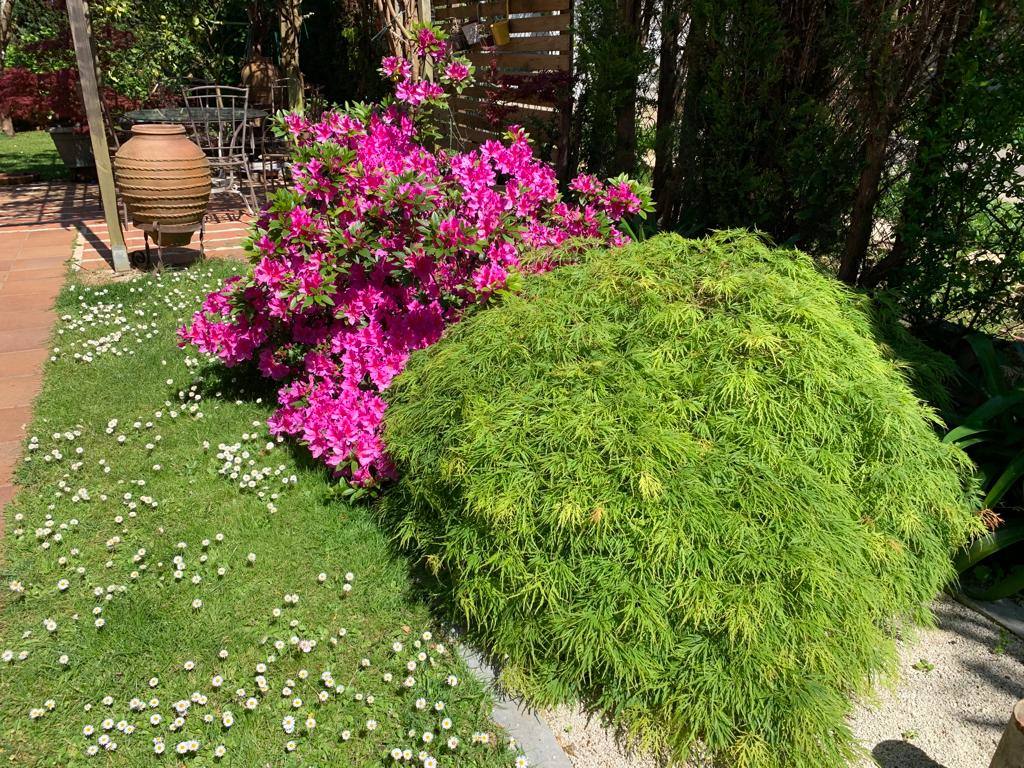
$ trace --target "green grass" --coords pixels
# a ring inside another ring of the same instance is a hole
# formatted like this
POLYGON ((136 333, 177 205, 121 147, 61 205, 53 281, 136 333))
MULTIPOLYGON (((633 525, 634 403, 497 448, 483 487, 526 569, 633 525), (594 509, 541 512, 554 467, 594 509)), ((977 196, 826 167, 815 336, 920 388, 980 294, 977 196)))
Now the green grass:
POLYGON ((67 179, 68 173, 66 167, 60 158, 48 133, 44 131, 17 132, 13 138, 0 134, 0 171, 7 173, 36 173, 43 180, 67 179))
POLYGON ((59 298, 60 325, 30 433, 37 441, 17 476, 24 488, 6 511, 0 606, 0 652, 10 650, 15 659, 0 664, 0 763, 21 766, 115 766, 176 765, 175 744, 195 738, 201 746, 190 766, 382 766, 394 747, 429 750, 445 766, 512 766, 516 756, 489 722, 490 698, 448 651, 434 647, 441 634, 415 597, 404 559, 396 558, 364 508, 343 503, 326 473, 280 444, 267 451, 270 399, 240 390, 234 378, 219 379, 176 347, 175 327, 197 307, 198 297, 239 267, 214 262, 192 269, 94 289, 71 283, 59 298), (271 466, 270 476, 247 489, 220 471, 218 444, 236 444, 242 472, 271 466), (118 750, 87 757, 106 717, 134 725, 134 733, 110 730, 118 750), (183 729, 171 732, 172 704, 197 692, 207 697, 206 705, 194 704, 183 729), (317 702, 324 670, 346 689, 317 702), (403 687, 407 664, 421 650, 430 657, 418 663, 412 688, 403 687), (134 698, 159 698, 157 707, 129 711, 134 698), (266 695, 257 690, 258 663, 268 663, 266 695), (318 642, 307 654, 290 644, 291 635, 318 642), (291 713, 299 722, 295 736, 285 735, 281 720, 291 713), (260 700, 255 712, 246 711, 237 689, 260 700), (159 758, 153 751, 153 736, 163 736, 168 753, 159 758), (413 643, 429 628, 436 636, 417 650, 413 643), (472 744, 477 731, 492 733, 490 744, 472 744), (29 713, 49 701, 54 707, 33 720, 29 713), (172 561, 179 554, 186 561, 179 581, 172 561), (454 753, 444 744, 451 733, 462 739, 454 753), (302 724, 311 712, 318 723, 310 734, 302 724), (230 730, 220 724, 225 710, 236 718, 230 730), (344 593, 345 573, 354 573, 351 594, 344 593), (228 747, 222 760, 212 755, 218 743, 228 747), (450 732, 439 728, 445 714, 454 722, 450 732), (423 731, 435 734, 434 744, 423 747, 423 731), (297 606, 284 603, 285 594, 299 594, 297 606), (290 697, 281 694, 288 679, 295 681, 290 697), (22 593, 7 590, 11 580, 21 582, 22 593), (154 712, 164 717, 159 727, 148 722, 154 712), (294 753, 285 752, 289 737, 298 743, 294 753), (420 696, 429 704, 424 712, 414 705, 420 696), (431 709, 437 700, 447 703, 443 713, 431 709), (88 724, 97 730, 89 739, 81 733, 88 724), (98 606, 106 626, 94 626, 98 606), (50 618, 58 625, 52 634, 43 624, 50 618), (213 675, 224 676, 221 688, 212 686, 213 675), (285 651, 274 650, 276 639, 285 640, 285 651))

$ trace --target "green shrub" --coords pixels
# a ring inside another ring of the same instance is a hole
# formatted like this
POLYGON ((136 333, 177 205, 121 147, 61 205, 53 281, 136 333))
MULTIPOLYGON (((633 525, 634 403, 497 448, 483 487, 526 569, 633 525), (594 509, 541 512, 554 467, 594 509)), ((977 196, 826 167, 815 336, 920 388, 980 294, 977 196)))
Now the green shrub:
POLYGON ((540 704, 580 698, 632 729, 634 735, 681 758, 698 741, 729 765, 757 767, 837 766, 857 754, 845 721, 851 693, 867 690, 870 675, 890 669, 894 654, 892 636, 901 618, 927 619, 929 601, 951 576, 950 551, 977 530, 969 460, 934 435, 933 418, 872 340, 870 322, 853 297, 796 251, 770 249, 752 235, 727 231, 702 241, 664 235, 621 250, 591 252, 579 264, 527 279, 524 291, 450 329, 446 339, 415 356, 392 390, 385 435, 402 477, 382 501, 382 514, 436 575, 442 604, 504 663, 504 681, 540 704))

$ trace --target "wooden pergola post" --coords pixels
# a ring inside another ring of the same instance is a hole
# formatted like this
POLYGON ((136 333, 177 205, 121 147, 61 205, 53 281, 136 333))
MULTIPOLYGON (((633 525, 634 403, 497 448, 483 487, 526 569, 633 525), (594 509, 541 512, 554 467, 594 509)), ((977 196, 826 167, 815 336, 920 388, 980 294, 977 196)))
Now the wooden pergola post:
POLYGON ((104 117, 96 72, 91 30, 86 0, 67 0, 67 7, 80 78, 80 82, 97 172, 102 204, 112 250, 114 271, 125 272, 130 269, 127 250, 117 210, 117 203, 109 150, 106 138, 104 117))
POLYGON ((990 764, 990 768, 1024 768, 1024 700, 1019 700, 1015 706, 990 764))

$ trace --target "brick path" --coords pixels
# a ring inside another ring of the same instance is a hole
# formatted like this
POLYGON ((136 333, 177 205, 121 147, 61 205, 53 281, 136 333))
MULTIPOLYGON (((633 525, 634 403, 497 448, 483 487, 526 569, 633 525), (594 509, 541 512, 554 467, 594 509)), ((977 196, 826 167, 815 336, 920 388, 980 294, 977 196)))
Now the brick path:
MULTIPOLYGON (((14 494, 12 477, 31 412, 31 402, 40 390, 43 364, 48 355, 50 334, 56 317, 52 307, 70 266, 88 270, 110 270, 112 261, 96 185, 49 183, 15 187, 0 187, 0 537, 4 527, 2 509, 14 494)), ((245 235, 248 217, 238 210, 238 201, 215 196, 206 227, 206 251, 211 256, 233 257, 241 254, 239 244, 245 235)), ((131 228, 124 233, 129 250, 142 249, 142 231, 131 228)), ((188 249, 179 249, 179 255, 189 250, 197 255, 197 242, 188 249)))

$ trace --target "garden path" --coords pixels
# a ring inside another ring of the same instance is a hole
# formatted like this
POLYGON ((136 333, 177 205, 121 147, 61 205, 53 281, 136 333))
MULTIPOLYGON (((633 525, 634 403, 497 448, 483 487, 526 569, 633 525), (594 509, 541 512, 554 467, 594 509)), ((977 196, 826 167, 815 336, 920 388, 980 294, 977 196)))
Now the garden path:
MULTIPOLYGON (((4 531, 3 508, 14 494, 12 477, 31 412, 31 404, 41 385, 43 364, 48 355, 50 336, 56 315, 52 307, 70 267, 97 272, 109 270, 112 264, 107 231, 96 185, 54 182, 0 188, 0 537, 4 531)), ((207 224, 206 253, 219 257, 238 257, 250 218, 238 208, 238 201, 214 198, 207 224)), ((131 227, 124 234, 129 251, 143 248, 142 231, 131 227)))

